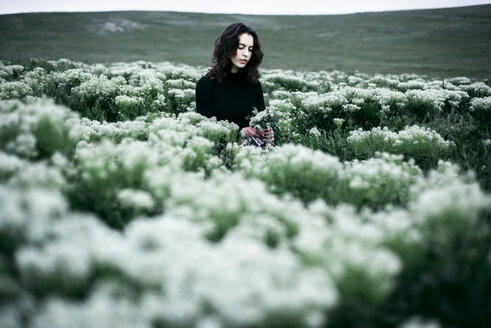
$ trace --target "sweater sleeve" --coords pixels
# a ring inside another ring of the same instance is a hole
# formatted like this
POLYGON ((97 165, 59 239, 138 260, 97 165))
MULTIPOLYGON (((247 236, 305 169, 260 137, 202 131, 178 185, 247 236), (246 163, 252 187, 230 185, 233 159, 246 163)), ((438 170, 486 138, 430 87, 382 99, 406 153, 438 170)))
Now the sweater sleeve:
POLYGON ((215 116, 214 104, 213 95, 213 82, 206 77, 202 77, 198 82, 196 86, 196 91, 195 95, 196 105, 197 112, 204 116, 209 117, 215 116))
POLYGON ((260 111, 264 110, 266 108, 265 105, 263 91, 261 83, 258 80, 257 85, 256 104, 256 108, 260 111))

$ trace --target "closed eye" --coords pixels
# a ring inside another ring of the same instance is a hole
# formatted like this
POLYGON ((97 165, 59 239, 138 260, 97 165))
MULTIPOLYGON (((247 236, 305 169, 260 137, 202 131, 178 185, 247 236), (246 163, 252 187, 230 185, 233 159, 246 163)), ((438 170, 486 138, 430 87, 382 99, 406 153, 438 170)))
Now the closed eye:
MULTIPOLYGON (((243 44, 239 44, 238 48, 241 49, 243 49, 247 46, 243 44)), ((252 52, 253 48, 254 47, 249 47, 249 51, 252 52)))

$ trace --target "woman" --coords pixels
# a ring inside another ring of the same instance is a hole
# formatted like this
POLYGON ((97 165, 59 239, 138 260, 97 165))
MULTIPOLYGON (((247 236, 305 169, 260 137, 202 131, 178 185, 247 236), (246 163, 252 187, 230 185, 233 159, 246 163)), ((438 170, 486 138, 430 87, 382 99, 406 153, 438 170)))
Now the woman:
POLYGON ((227 27, 216 41, 212 60, 213 65, 209 72, 198 81, 196 88, 196 101, 197 111, 204 116, 211 117, 215 116, 219 120, 226 120, 236 123, 241 130, 241 134, 247 137, 267 139, 274 141, 274 132, 270 130, 263 133, 250 126, 247 117, 251 115, 254 107, 260 111, 265 109, 264 98, 261 84, 258 79, 260 75, 258 69, 263 57, 259 40, 255 31, 250 27, 242 23, 236 23, 227 27))

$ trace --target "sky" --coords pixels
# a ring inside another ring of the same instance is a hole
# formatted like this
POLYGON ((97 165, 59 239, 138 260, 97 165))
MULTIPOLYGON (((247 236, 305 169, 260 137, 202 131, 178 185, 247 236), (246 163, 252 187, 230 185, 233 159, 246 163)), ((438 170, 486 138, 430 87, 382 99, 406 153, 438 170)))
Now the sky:
POLYGON ((264 14, 306 14, 340 14, 360 12, 386 11, 467 6, 481 4, 490 4, 491 1, 467 0, 377 0, 298 0, 292 1, 284 0, 280 1, 276 0, 269 1, 265 0, 207 0, 140 0, 136 1, 118 0, 86 0, 82 1, 64 0, 0 0, 0 14, 31 12, 89 11, 151 10, 160 11, 171 11, 217 13, 264 14))

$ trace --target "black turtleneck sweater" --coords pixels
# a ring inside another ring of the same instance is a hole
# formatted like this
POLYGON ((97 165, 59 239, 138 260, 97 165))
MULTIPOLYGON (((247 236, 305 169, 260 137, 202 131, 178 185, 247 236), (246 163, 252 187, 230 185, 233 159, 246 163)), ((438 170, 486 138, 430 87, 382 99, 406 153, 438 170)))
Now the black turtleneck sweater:
POLYGON ((255 107, 260 111, 265 109, 264 99, 262 87, 259 81, 255 84, 251 84, 246 81, 244 76, 240 70, 238 73, 229 73, 220 84, 217 80, 204 76, 197 82, 196 89, 196 102, 197 112, 207 117, 211 117, 215 116, 218 120, 225 120, 236 123, 240 129, 249 126, 249 121, 245 117, 252 114, 253 107, 255 107))

